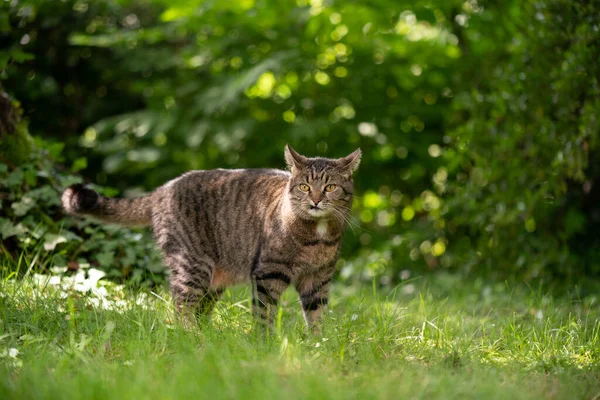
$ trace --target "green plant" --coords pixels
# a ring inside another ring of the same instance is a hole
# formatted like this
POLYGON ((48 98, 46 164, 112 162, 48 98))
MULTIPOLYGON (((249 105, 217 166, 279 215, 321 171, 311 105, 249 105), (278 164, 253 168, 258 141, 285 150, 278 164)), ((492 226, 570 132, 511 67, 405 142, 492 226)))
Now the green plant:
MULTIPOLYGON (((0 204, 0 225, 2 270, 13 272, 18 265, 21 274, 30 269, 39 272, 52 272, 59 275, 72 273, 94 267, 106 272, 107 278, 122 282, 127 281, 134 285, 152 285, 164 281, 165 271, 147 233, 114 226, 103 226, 87 220, 75 219, 64 215, 60 202, 61 191, 70 185, 82 180, 73 174, 85 166, 85 158, 76 159, 69 170, 56 168, 63 161, 60 155, 64 144, 47 142, 37 139, 27 161, 16 167, 0 162, 0 178, 3 188, 0 204)), ((108 188, 95 187, 103 193, 114 195, 116 190, 108 188)))
POLYGON ((457 264, 469 270, 485 270, 499 276, 519 276, 523 278, 565 279, 570 283, 599 273, 600 183, 599 143, 600 87, 600 46, 596 22, 600 16, 600 8, 596 2, 571 2, 560 0, 550 0, 505 7, 509 16, 501 21, 504 34, 492 45, 487 41, 471 41, 471 51, 486 64, 466 66, 476 84, 458 96, 452 105, 456 111, 450 136, 451 144, 444 155, 447 186, 445 222, 457 264))

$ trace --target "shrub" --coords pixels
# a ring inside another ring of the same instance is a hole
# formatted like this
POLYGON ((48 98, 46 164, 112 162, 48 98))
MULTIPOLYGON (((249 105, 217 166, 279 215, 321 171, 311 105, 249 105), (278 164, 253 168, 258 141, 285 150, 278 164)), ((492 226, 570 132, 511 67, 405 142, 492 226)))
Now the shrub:
POLYGON ((470 40, 476 60, 482 60, 480 65, 471 65, 466 69, 475 83, 453 101, 454 115, 451 145, 444 154, 446 172, 450 177, 447 187, 445 220, 457 266, 472 270, 482 269, 500 276, 515 275, 525 280, 538 277, 575 280, 600 273, 600 176, 599 148, 600 84, 600 44, 598 33, 599 3, 547 0, 506 5, 506 18, 496 20, 505 34, 492 46, 489 42, 470 40))
MULTIPOLYGON (((163 281, 165 277, 165 270, 147 232, 106 225, 98 225, 92 221, 64 216, 60 202, 61 191, 72 184, 81 182, 81 178, 73 175, 87 163, 84 158, 77 159, 69 170, 59 169, 63 144, 36 139, 27 161, 18 166, 0 160, 0 182, 4 183, 0 202, 0 233, 2 241, 1 265, 5 273, 14 272, 18 269, 21 274, 30 268, 37 272, 69 273, 92 266, 106 272, 106 278, 139 286, 150 286, 163 281)), ((95 186, 96 190, 106 195, 115 195, 117 190, 95 186)))

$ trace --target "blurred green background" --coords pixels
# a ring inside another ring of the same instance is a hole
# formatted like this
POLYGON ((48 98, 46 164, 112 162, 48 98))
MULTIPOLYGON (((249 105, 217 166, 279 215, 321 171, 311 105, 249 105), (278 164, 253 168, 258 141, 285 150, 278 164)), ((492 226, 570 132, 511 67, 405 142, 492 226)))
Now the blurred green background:
POLYGON ((490 278, 579 283, 600 273, 600 163, 598 152, 600 105, 600 4, 594 1, 541 0, 537 1, 375 0, 366 1, 300 0, 293 1, 113 0, 10 0, 0 4, 0 84, 14 108, 3 107, 0 160, 1 197, 0 220, 4 268, 15 268, 22 259, 29 266, 61 273, 94 265, 105 269, 112 278, 150 285, 163 279, 160 263, 145 233, 64 218, 58 201, 60 189, 82 179, 110 195, 131 195, 150 190, 185 171, 221 167, 284 167, 283 148, 287 142, 304 155, 340 157, 361 146, 364 156, 356 181, 355 224, 346 234, 340 278, 392 284, 430 272, 443 271, 490 278))

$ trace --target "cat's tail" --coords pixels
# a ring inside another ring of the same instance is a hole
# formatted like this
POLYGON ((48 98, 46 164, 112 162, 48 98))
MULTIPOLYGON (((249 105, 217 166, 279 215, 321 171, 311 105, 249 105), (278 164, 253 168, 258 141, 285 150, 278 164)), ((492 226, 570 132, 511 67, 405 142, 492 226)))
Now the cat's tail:
POLYGON ((75 184, 66 189, 63 193, 61 198, 63 207, 69 214, 85 216, 89 216, 100 220, 106 222, 140 226, 151 225, 152 208, 153 204, 152 194, 140 197, 127 199, 112 198, 104 197, 93 190, 85 187, 81 184, 75 184))

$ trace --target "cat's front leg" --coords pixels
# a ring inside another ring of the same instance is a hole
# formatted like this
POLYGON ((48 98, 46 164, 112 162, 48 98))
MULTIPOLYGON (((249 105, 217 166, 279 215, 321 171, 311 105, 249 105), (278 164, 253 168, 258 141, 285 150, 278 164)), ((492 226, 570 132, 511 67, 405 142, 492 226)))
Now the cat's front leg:
POLYGON ((329 294, 329 290, 332 274, 328 274, 320 277, 312 277, 298 282, 297 287, 302 305, 303 310, 306 323, 311 332, 315 334, 320 333, 320 326, 322 315, 327 309, 329 294))
POLYGON ((262 321, 266 322, 271 326, 277 312, 277 307, 282 294, 290 284, 293 278, 291 271, 287 263, 282 261, 267 260, 260 261, 258 269, 252 273, 253 303, 253 314, 262 321))

